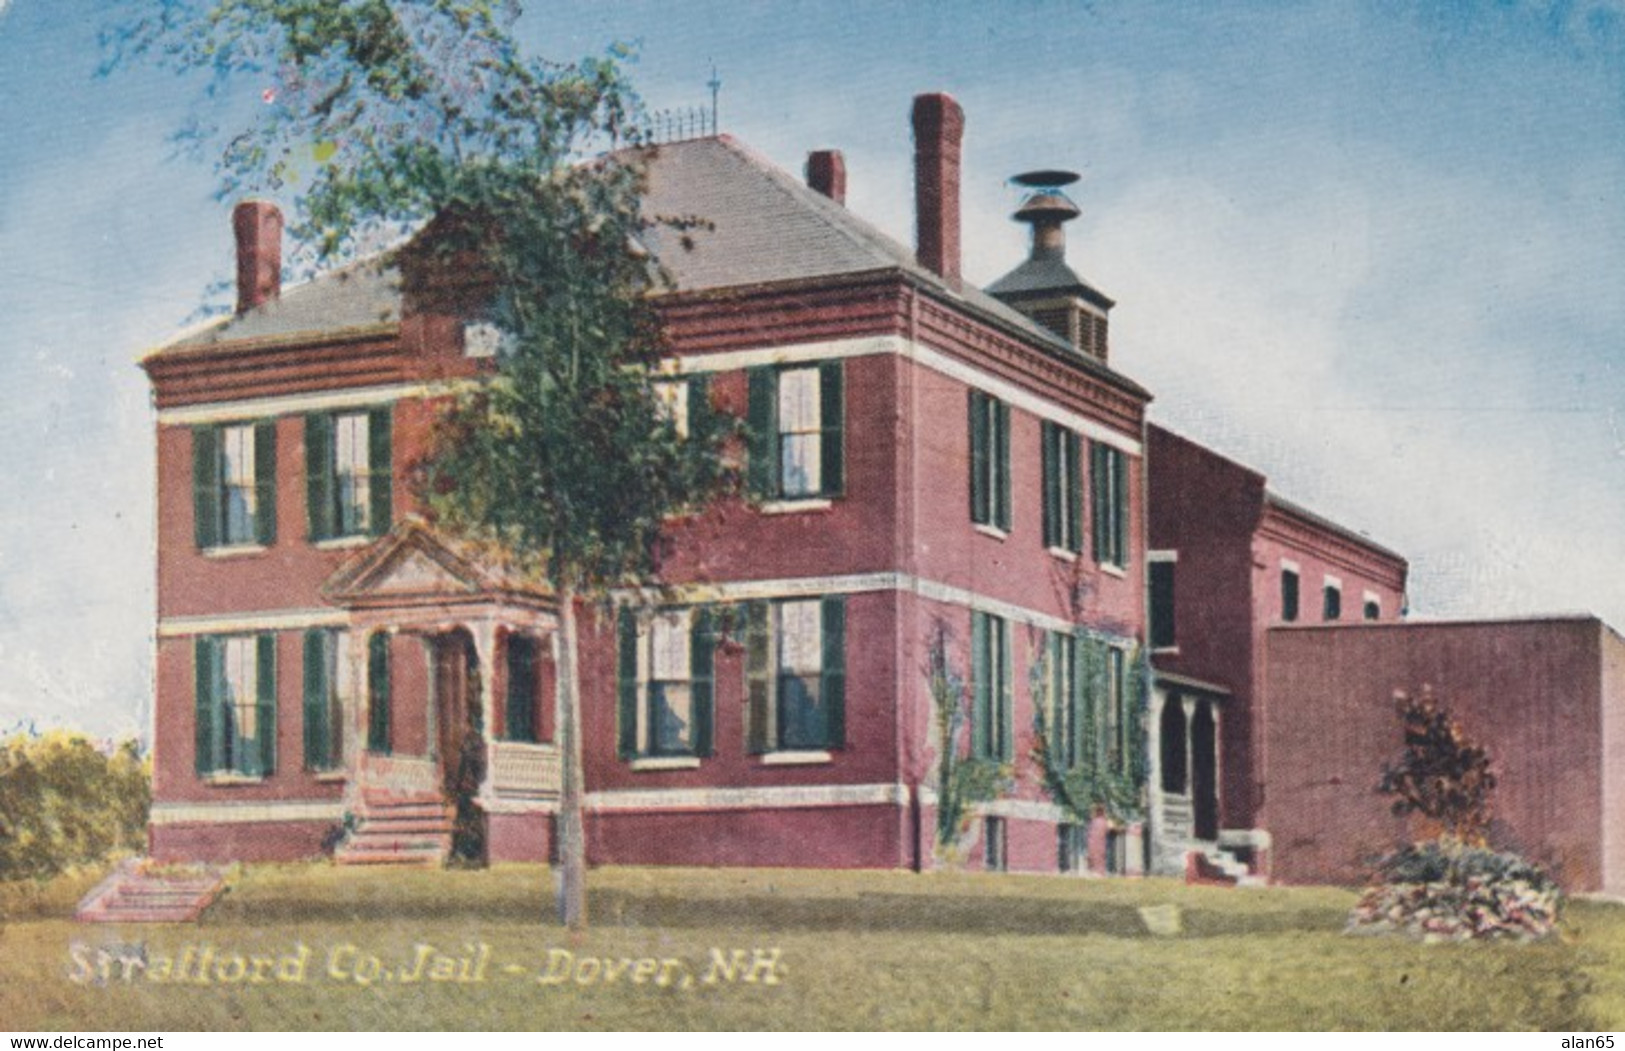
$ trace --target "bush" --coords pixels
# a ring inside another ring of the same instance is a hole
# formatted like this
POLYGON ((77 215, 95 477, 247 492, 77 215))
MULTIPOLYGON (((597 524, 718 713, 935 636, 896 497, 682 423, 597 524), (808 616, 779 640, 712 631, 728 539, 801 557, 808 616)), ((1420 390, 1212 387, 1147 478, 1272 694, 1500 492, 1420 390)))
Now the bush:
POLYGON ((151 795, 151 770, 134 741, 125 741, 107 754, 81 734, 54 731, 41 734, 17 734, 0 743, 0 881, 47 878, 77 867, 103 861, 119 853, 142 850, 151 795))
POLYGON ((1350 933, 1405 933, 1431 941, 1510 937, 1522 941, 1545 937, 1555 930, 1562 898, 1556 883, 1537 866, 1515 855, 1445 839, 1405 847, 1383 859, 1378 868, 1377 881, 1365 891, 1351 914, 1348 927, 1350 933))

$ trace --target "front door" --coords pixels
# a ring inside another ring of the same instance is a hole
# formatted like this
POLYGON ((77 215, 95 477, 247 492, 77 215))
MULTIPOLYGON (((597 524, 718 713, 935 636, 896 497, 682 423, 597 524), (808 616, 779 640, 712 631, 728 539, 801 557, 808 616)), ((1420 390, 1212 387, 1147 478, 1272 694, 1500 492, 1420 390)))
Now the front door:
POLYGON ((487 759, 484 732, 479 668, 473 643, 466 631, 458 630, 434 639, 434 690, 436 714, 437 755, 445 798, 456 808, 451 859, 467 864, 483 864, 486 856, 486 835, 484 813, 477 800, 486 772, 487 759))

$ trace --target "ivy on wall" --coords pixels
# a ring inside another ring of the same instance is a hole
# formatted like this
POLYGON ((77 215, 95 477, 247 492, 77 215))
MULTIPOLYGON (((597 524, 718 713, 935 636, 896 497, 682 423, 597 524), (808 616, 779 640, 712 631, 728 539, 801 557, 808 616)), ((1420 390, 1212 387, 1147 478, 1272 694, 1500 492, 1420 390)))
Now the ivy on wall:
POLYGON ((1074 819, 1085 824, 1098 814, 1118 823, 1144 821, 1148 764, 1146 712, 1149 706, 1150 669, 1145 651, 1137 646, 1122 651, 1123 673, 1121 719, 1115 742, 1107 739, 1110 726, 1107 709, 1112 700, 1112 646, 1105 638, 1080 628, 1072 637, 1072 675, 1058 674, 1056 660, 1065 658, 1047 635, 1039 635, 1029 662, 1029 687, 1034 719, 1034 759, 1040 769, 1045 793, 1074 819), (1057 682, 1070 684, 1070 696, 1058 697, 1057 682))
POLYGON ((992 801, 1009 788, 1012 775, 1011 764, 971 755, 968 738, 971 715, 971 698, 965 677, 953 668, 949 653, 949 634, 946 624, 937 624, 928 649, 928 674, 938 743, 936 789, 937 796, 936 843, 938 854, 956 861, 962 851, 976 804, 992 801))

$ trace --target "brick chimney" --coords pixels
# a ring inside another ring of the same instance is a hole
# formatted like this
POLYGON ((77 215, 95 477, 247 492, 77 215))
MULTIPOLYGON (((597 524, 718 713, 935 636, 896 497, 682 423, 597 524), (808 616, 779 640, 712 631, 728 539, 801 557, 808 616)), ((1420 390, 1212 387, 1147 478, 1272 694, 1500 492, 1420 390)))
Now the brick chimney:
POLYGON ((233 225, 237 249, 237 314, 241 315, 279 296, 280 291, 282 212, 275 204, 267 201, 246 200, 239 203, 233 211, 233 225))
POLYGON ((916 195, 917 259, 921 265, 951 282, 957 282, 960 277, 960 188, 961 146, 964 124, 963 110, 952 97, 941 93, 916 96, 913 103, 912 120, 915 143, 915 191, 916 195))
POLYGON ((844 206, 846 190, 846 172, 843 155, 839 150, 818 150, 809 154, 806 165, 806 181, 810 188, 844 206))

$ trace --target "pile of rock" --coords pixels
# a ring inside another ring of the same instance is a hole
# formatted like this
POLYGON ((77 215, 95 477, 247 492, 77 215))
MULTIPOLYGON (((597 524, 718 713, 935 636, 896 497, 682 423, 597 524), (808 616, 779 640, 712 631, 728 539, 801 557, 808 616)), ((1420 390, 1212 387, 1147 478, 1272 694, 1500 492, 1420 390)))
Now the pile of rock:
POLYGON ((1349 916, 1349 933, 1402 933, 1428 941, 1457 941, 1482 938, 1513 938, 1524 942, 1553 934, 1559 917, 1562 896, 1555 883, 1538 867, 1514 855, 1446 842, 1408 847, 1385 860, 1379 870, 1379 880, 1367 889, 1349 916))

